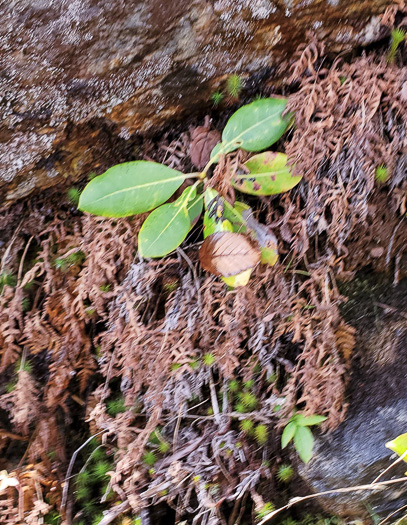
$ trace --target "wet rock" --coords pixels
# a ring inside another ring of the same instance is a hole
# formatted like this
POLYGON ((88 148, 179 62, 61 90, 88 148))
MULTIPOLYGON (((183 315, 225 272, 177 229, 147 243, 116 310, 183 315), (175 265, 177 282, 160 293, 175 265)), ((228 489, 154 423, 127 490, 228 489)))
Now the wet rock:
MULTIPOLYGON (((407 316, 405 310, 405 298, 407 294, 407 283, 405 279, 394 291, 389 287, 387 297, 381 298, 384 303, 370 299, 370 307, 355 307, 355 312, 364 313, 359 321, 358 342, 358 354, 355 358, 349 395, 350 407, 346 420, 331 434, 319 437, 316 441, 313 458, 309 464, 300 466, 300 474, 314 493, 345 487, 369 484, 395 460, 390 450, 385 447, 386 442, 407 431, 407 392, 405 388, 407 373, 407 316), (388 315, 385 310, 385 303, 389 306, 388 315)), ((386 490, 338 493, 319 498, 318 502, 330 513, 345 517, 363 517, 370 509, 383 518, 406 504, 407 490, 405 484, 389 485, 386 490)), ((407 463, 400 463, 384 476, 382 480, 400 477, 407 471, 407 463)))
POLYGON ((155 0, 128 2, 121 0, 22 0, 0 4, 0 51, 0 157, 1 161, 0 186, 3 203, 9 203, 32 192, 95 171, 102 171, 113 163, 132 158, 125 150, 128 139, 138 132, 145 132, 208 104, 211 94, 223 84, 228 75, 237 73, 249 80, 289 59, 298 44, 307 40, 306 31, 312 29, 327 45, 327 50, 336 52, 367 44, 384 35, 378 15, 390 4, 391 0, 178 0, 174 2, 155 0))

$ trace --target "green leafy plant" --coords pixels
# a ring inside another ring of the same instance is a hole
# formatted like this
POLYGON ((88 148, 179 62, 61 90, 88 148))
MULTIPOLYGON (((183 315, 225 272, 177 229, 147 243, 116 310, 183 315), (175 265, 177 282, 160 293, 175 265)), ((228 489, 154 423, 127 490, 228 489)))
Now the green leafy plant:
POLYGON ((236 74, 232 74, 234 75, 229 76, 226 82, 226 90, 229 95, 234 98, 238 98, 242 90, 243 86, 242 78, 238 75, 236 74))
POLYGON ((281 439, 281 445, 283 449, 294 439, 294 446, 300 457, 304 463, 308 463, 312 457, 314 440, 312 433, 309 427, 314 425, 318 425, 325 421, 327 417, 318 415, 304 416, 303 414, 297 413, 292 416, 283 431, 281 439))
MULTIPOLYGON (((216 258, 212 252, 201 262, 204 268, 220 277, 230 286, 244 286, 248 282, 252 270, 259 261, 272 265, 277 261, 277 244, 274 236, 269 234, 267 227, 254 220, 250 208, 238 200, 232 205, 211 186, 210 170, 222 157, 240 148, 248 152, 258 152, 268 148, 280 139, 292 122, 292 115, 286 114, 287 98, 267 98, 257 100, 240 108, 230 118, 223 131, 221 142, 212 150, 211 157, 202 172, 185 174, 152 161, 133 161, 114 166, 88 183, 80 197, 78 206, 80 210, 108 217, 124 217, 151 211, 140 229, 138 240, 139 254, 145 258, 162 257, 174 251, 185 239, 201 215, 204 207, 204 238, 211 237, 205 247, 220 237, 212 237, 225 232, 227 239, 238 246, 235 251, 252 250, 244 262, 245 267, 234 270, 233 260, 229 265, 232 269, 228 271, 216 268, 212 263, 216 258), (187 179, 196 179, 173 201, 167 202, 187 179), (246 235, 250 235, 250 244, 246 239, 246 235), (253 243, 259 248, 251 248, 253 243), (257 250, 262 254, 257 258, 257 250)), ((245 164, 243 172, 235 174, 231 179, 231 185, 241 192, 257 196, 272 195, 288 191, 300 181, 301 176, 294 176, 285 154, 267 151, 251 157, 245 164)), ((63 260, 61 267, 71 262, 63 260)), ((213 264, 221 262, 223 255, 213 264)))
POLYGON ((392 63, 395 59, 399 45, 404 41, 406 36, 406 32, 404 30, 400 29, 396 29, 391 32, 391 46, 386 59, 388 63, 392 63))

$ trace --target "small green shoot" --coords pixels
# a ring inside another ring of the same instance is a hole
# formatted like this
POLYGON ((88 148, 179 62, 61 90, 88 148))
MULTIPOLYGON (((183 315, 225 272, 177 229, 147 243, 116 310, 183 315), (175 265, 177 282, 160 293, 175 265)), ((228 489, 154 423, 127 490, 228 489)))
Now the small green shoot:
POLYGON ((292 478, 294 473, 293 469, 290 465, 284 464, 279 467, 279 468, 277 472, 277 478, 280 482, 284 483, 288 483, 290 482, 292 478))
POLYGON ((242 79, 239 75, 233 74, 227 80, 226 85, 226 89, 229 95, 234 98, 238 98, 241 93, 243 86, 242 79))
POLYGON ((143 461, 146 465, 151 467, 156 463, 157 459, 156 455, 153 451, 149 451, 145 453, 143 457, 143 461))
POLYGON ((219 91, 216 92, 211 95, 211 99, 213 103, 214 106, 218 106, 222 101, 224 97, 223 93, 219 91))
POLYGON ((386 59, 388 63, 393 63, 395 59, 399 45, 405 40, 406 33, 407 32, 401 29, 396 29, 392 31, 391 36, 391 46, 386 59))
POLYGON ((1 295, 5 286, 14 287, 16 286, 17 281, 16 277, 12 274, 6 271, 5 271, 0 274, 0 293, 1 295))
POLYGON ((304 416, 303 414, 297 413, 292 416, 283 431, 281 439, 281 445, 283 450, 293 439, 294 441, 294 446, 300 457, 303 462, 307 463, 311 460, 314 441, 312 433, 308 426, 319 425, 328 418, 318 415, 304 416))
POLYGON ((67 271, 71 267, 77 265, 81 265, 84 261, 86 257, 84 253, 80 250, 79 250, 64 257, 60 257, 54 260, 54 264, 56 268, 62 271, 67 271))
POLYGON ((255 439, 259 445, 264 445, 267 441, 268 437, 268 433, 267 426, 263 424, 260 424, 255 427, 254 431, 254 435, 255 439))
POLYGON ((239 381, 235 379, 234 379, 229 382, 228 388, 230 392, 236 392, 239 390, 240 384, 239 386, 239 381))
POLYGON ((248 411, 253 410, 257 407, 258 402, 256 397, 253 393, 249 392, 242 392, 238 394, 238 398, 240 402, 248 411))
POLYGON ((210 367, 211 366, 215 363, 215 358, 213 354, 211 353, 205 353, 203 356, 203 362, 205 365, 210 367))
POLYGON ((100 480, 104 479, 107 474, 112 468, 111 464, 107 461, 102 460, 97 462, 96 462, 94 466, 93 465, 92 473, 95 478, 95 479, 100 480))
POLYGON ((71 187, 73 188, 68 189, 67 193, 67 197, 70 202, 76 206, 77 206, 79 202, 80 194, 81 193, 79 189, 75 187, 71 187))
POLYGON ((256 511, 256 517, 258 521, 260 521, 267 517, 269 514, 275 510, 275 507, 273 503, 269 502, 267 502, 261 509, 256 511))
POLYGON ((114 417, 120 413, 124 413, 126 411, 125 402, 123 397, 118 397, 120 398, 112 399, 107 401, 107 412, 110 416, 114 417))
POLYGON ((246 433, 250 433, 252 431, 253 427, 254 426, 252 421, 247 419, 245 419, 241 421, 239 426, 241 431, 246 433))
POLYGON ((389 175, 388 170, 386 166, 382 164, 383 165, 378 166, 375 171, 375 179, 378 184, 384 184, 387 180, 389 175))

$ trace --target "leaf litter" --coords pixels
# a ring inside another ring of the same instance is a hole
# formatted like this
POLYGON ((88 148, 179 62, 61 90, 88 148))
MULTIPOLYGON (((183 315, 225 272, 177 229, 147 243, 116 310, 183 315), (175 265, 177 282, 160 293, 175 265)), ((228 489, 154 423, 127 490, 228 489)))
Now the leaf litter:
MULTIPOLYGON (((342 318, 337 280, 351 280, 356 271, 370 264, 375 270, 393 272, 395 284, 402 278, 406 243, 406 106, 404 97, 407 70, 403 65, 387 64, 383 55, 372 50, 348 63, 339 58, 325 68, 322 45, 314 41, 300 48, 291 69, 289 108, 296 116, 296 125, 284 147, 304 180, 286 195, 264 199, 254 212, 277 236, 281 261, 273 267, 256 267, 249 286, 232 291, 200 269, 198 262, 199 239, 189 236, 181 249, 162 260, 146 261, 137 257, 137 234, 144 218, 106 219, 79 214, 67 204, 54 208, 50 194, 17 204, 2 213, 2 271, 17 275, 17 283, 3 284, 0 295, 1 451, 11 459, 3 461, 11 481, 0 496, 1 523, 36 523, 54 509, 67 525, 81 519, 73 482, 65 477, 75 452, 92 434, 113 458, 107 478, 114 497, 99 503, 108 524, 119 515, 114 502, 119 502, 119 512, 152 513, 161 501, 174 508, 178 520, 190 518, 194 524, 226 524, 229 516, 241 519, 248 494, 257 509, 267 500, 269 490, 277 502, 275 479, 279 466, 268 459, 279 454, 275 438, 298 406, 304 413, 328 416, 322 430, 334 430, 345 418, 347 406, 345 398, 355 340, 355 330, 342 318), (239 427, 243 418, 268 427, 268 437, 261 446, 239 427), (383 163, 391 176, 383 186, 375 184, 375 169, 383 163), (109 414, 109 400, 117 395, 123 398, 124 412, 109 414), (148 451, 153 465, 144 462, 148 451), (160 435, 157 444, 150 436, 160 435), (20 363, 30 362, 30 370, 20 363)), ((158 160, 178 169, 189 162, 186 133, 172 142, 163 137, 158 160)), ((197 166, 203 164, 205 134, 196 132, 197 166)), ((220 185, 225 162, 221 160, 214 174, 220 185)), ((84 465, 71 464, 74 474, 84 465)), ((222 189, 228 193, 230 176, 222 189)))

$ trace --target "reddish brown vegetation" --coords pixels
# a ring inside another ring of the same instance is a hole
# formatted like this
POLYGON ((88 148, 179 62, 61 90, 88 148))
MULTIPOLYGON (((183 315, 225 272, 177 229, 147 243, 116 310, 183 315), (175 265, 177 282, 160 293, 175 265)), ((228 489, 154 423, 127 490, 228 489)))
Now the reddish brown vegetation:
MULTIPOLYGON (((7 423, 2 415, 0 433, 2 451, 25 450, 24 456, 3 465, 19 480, 19 491, 11 485, 0 499, 1 523, 33 523, 53 505, 68 523, 72 523, 74 508, 72 491, 63 499, 63 486, 71 453, 91 435, 102 431, 101 440, 115 455, 110 485, 124 503, 121 510, 142 508, 162 500, 176 508, 177 516, 194 515, 198 523, 226 523, 221 504, 235 501, 234 516, 238 516, 242 496, 249 492, 260 507, 259 481, 264 477, 272 487, 274 466, 263 462, 263 448, 268 458, 277 450, 274 439, 261 447, 239 430, 238 419, 248 418, 268 425, 270 434, 285 423, 296 405, 307 413, 328 415, 325 430, 335 428, 346 416, 345 390, 354 343, 354 330, 342 320, 338 307, 341 300, 335 279, 350 279, 356 271, 370 262, 375 269, 392 271, 399 280, 402 255, 407 239, 402 217, 406 210, 406 102, 403 98, 406 69, 387 64, 379 55, 362 56, 349 65, 338 60, 329 69, 325 68, 316 42, 300 51, 290 81, 297 83, 289 105, 296 115, 296 127, 285 147, 305 179, 297 188, 277 199, 266 200, 259 212, 278 236, 281 258, 275 268, 258 267, 248 287, 228 292, 224 284, 202 272, 198 265, 198 247, 193 236, 176 254, 154 262, 139 261, 135 236, 144 218, 110 220, 81 215, 43 203, 18 205, 3 214, 4 233, 17 231, 6 239, 2 268, 17 274, 17 286, 4 286, 0 301, 0 369, 2 376, 0 406, 10 416, 7 423), (228 382, 236 377, 242 382, 251 380, 257 406, 247 415, 237 412, 228 382), (151 434, 159 424, 170 449, 160 456, 151 473, 142 460, 151 434), (123 395, 127 410, 112 417, 105 408, 109 397, 123 395), (373 176, 379 163, 389 168, 390 181, 379 189, 373 176), (208 367, 201 358, 210 352, 215 363, 208 367), (30 361, 33 371, 27 372, 18 360, 30 361), (78 413, 89 423, 88 434, 84 421, 78 431, 78 413), (278 416, 272 409, 285 398, 278 416), (17 382, 8 393, 6 383, 17 382), (58 267, 57 258, 68 261, 58 267)), ((184 141, 165 145, 170 166, 181 164, 184 141)))

